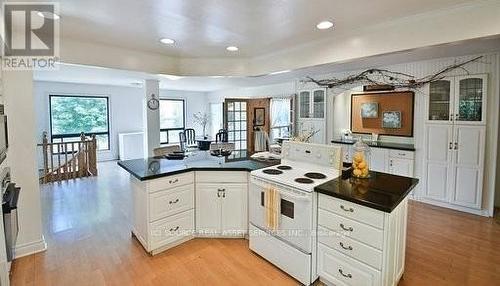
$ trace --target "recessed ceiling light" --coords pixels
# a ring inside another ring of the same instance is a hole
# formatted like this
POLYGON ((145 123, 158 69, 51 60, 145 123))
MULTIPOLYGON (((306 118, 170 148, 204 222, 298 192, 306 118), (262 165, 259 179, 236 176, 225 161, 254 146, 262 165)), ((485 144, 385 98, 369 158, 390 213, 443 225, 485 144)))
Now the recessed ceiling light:
POLYGON ((321 30, 332 28, 335 25, 332 22, 328 21, 323 21, 319 23, 318 23, 316 27, 321 30))
POLYGON ((278 71, 269 73, 269 75, 274 75, 286 73, 290 72, 292 70, 281 70, 283 71, 278 71))
POLYGON ((167 45, 171 45, 175 43, 176 42, 172 39, 168 38, 163 38, 159 40, 161 41, 160 42, 167 45))
POLYGON ((38 11, 37 14, 38 16, 49 19, 55 20, 60 19, 60 16, 54 13, 53 13, 46 11, 38 11))
POLYGON ((235 46, 229 46, 225 49, 232 52, 235 52, 239 50, 239 48, 235 46))

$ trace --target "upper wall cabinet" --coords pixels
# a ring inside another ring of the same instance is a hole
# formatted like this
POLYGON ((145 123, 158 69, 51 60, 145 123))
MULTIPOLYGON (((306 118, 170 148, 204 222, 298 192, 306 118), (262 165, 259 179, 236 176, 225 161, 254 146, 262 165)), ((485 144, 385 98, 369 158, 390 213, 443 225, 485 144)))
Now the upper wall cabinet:
POLYGON ((431 83, 429 91, 429 99, 427 105, 427 121, 430 123, 453 123, 477 125, 484 125, 486 120, 485 112, 487 88, 487 75, 468 75, 457 77, 447 78, 431 83))
POLYGON ((326 97, 326 89, 315 89, 317 90, 299 91, 299 117, 302 119, 309 119, 307 118, 316 119, 322 119, 325 117, 326 97))

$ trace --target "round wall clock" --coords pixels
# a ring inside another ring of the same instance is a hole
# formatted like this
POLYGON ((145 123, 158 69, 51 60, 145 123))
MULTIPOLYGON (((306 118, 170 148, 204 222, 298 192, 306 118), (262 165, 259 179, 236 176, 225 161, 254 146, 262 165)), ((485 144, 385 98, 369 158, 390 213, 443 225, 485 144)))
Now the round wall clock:
POLYGON ((158 99, 156 98, 154 94, 153 95, 152 93, 150 101, 149 99, 147 103, 149 109, 152 110, 157 110, 159 107, 159 103, 160 103, 158 99))

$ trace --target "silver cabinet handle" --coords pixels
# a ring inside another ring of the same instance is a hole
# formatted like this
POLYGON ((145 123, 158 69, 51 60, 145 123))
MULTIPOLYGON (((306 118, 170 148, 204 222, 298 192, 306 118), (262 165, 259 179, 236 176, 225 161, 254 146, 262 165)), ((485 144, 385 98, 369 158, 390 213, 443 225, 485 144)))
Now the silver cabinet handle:
POLYGON ((354 209, 352 208, 347 209, 344 205, 340 205, 340 208, 345 211, 348 212, 354 212, 354 209))
POLYGON ((348 228, 344 226, 345 225, 341 223, 340 226, 343 230, 352 232, 353 230, 353 228, 352 227, 348 227, 348 228))
POLYGON ((344 246, 343 242, 340 242, 339 244, 343 249, 352 251, 353 250, 352 246, 347 246, 349 247, 344 246))
POLYGON ((352 278, 352 274, 344 274, 344 271, 343 273, 342 269, 339 268, 339 273, 343 276, 347 278, 352 278))
POLYGON ((177 231, 179 228, 179 226, 174 227, 176 228, 171 228, 170 231, 171 232, 177 231))
POLYGON ((169 180, 169 184, 171 184, 176 183, 180 180, 177 178, 173 180, 169 180))
POLYGON ((178 197, 177 199, 173 201, 169 201, 169 204, 175 204, 179 202, 179 201, 178 197))

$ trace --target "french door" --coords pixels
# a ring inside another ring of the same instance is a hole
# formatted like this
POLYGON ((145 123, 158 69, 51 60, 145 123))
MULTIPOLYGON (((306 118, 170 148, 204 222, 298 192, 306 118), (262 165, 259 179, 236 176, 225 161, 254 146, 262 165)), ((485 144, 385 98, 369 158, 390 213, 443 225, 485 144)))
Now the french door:
POLYGON ((228 132, 228 141, 235 144, 235 152, 234 156, 241 157, 246 157, 247 153, 248 146, 247 133, 247 101, 243 99, 226 99, 224 105, 224 124, 225 128, 228 132))

